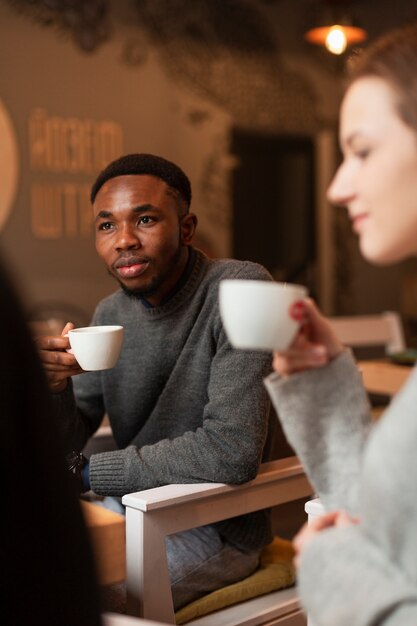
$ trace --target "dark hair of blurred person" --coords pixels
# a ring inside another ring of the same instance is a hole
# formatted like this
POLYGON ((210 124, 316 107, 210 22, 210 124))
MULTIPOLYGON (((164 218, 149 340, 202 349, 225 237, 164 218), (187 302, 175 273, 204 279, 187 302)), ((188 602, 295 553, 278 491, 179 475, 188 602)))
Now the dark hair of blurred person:
POLYGON ((101 624, 99 598, 92 553, 75 488, 67 471, 58 430, 52 415, 45 376, 24 317, 23 310, 10 280, 0 265, 0 410, 2 429, 0 440, 3 510, 1 517, 1 558, 3 566, 2 600, 0 614, 9 616, 7 624, 15 626, 34 624, 69 626, 97 626, 101 624))

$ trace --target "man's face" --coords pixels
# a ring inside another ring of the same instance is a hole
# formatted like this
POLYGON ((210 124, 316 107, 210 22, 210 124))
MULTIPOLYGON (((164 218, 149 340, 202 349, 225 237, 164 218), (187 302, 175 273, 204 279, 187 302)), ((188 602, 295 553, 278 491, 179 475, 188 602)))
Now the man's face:
POLYGON ((187 246, 191 241, 197 220, 192 213, 183 215, 179 202, 175 194, 165 182, 153 176, 147 175, 125 175, 110 179, 98 191, 93 206, 95 221, 96 250, 109 269, 110 274, 114 276, 125 290, 133 295, 144 295, 152 304, 157 305, 161 300, 175 285, 184 270, 188 256, 187 246))

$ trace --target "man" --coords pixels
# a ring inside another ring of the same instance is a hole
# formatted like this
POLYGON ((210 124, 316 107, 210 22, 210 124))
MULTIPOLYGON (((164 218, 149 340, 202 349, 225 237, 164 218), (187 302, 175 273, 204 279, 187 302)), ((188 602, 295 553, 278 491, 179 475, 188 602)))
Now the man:
MULTIPOLYGON (((65 334, 72 325, 66 325, 61 337, 39 338, 39 347, 69 449, 81 450, 107 413, 119 450, 92 455, 84 474, 85 486, 100 495, 119 497, 127 493, 167 484, 215 481, 236 484, 250 480, 256 475, 261 461, 267 457, 269 403, 262 381, 270 369, 270 355, 232 349, 223 330, 218 309, 218 289, 221 278, 272 280, 267 271, 257 264, 232 260, 210 260, 201 252, 190 247, 198 219, 190 212, 191 192, 189 180, 179 167, 160 157, 144 154, 132 154, 114 161, 99 174, 91 193, 95 222, 96 250, 122 288, 99 303, 91 324, 120 324, 126 329, 122 354, 114 370, 84 373, 71 381, 70 377, 81 372, 73 355, 67 352, 69 344, 65 334)), ((175 609, 204 594, 249 575, 257 567, 260 550, 271 538, 267 514, 263 511, 175 535, 166 542, 175 609)))

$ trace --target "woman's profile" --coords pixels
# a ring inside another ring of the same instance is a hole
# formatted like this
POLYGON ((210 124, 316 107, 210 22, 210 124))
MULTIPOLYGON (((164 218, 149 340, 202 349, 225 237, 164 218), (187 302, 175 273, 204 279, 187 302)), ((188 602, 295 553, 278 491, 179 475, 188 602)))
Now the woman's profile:
MULTIPOLYGON (((295 310, 302 320, 301 331, 288 351, 274 354, 274 373, 265 381, 289 441, 300 458, 327 511, 317 522, 303 528, 295 540, 301 601, 316 626, 416 626, 417 617, 417 368, 376 425, 371 424, 370 409, 358 369, 351 353, 339 341, 313 302, 307 299, 295 310)), ((372 263, 386 265, 417 255, 417 23, 395 31, 379 39, 353 63, 340 114, 340 138, 343 160, 328 191, 331 203, 346 207, 363 256, 372 263)))

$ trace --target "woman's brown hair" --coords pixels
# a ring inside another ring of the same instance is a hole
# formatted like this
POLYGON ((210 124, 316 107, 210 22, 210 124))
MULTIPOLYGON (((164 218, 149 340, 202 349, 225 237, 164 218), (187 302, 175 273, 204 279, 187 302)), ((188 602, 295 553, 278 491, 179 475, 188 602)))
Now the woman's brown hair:
POLYGON ((361 53, 351 58, 348 64, 348 86, 358 79, 366 77, 378 77, 388 82, 396 93, 398 111, 402 120, 417 132, 417 22, 391 31, 382 36, 361 53))

